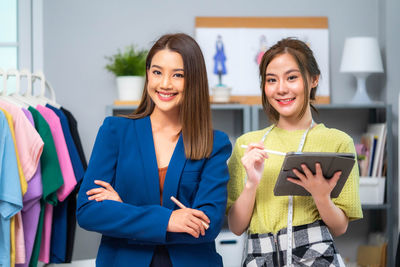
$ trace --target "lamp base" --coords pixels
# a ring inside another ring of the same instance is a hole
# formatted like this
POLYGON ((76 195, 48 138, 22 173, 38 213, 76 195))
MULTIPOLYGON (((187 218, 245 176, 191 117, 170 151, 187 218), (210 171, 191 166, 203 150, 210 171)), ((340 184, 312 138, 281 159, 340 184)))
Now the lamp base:
POLYGON ((366 82, 367 76, 370 74, 365 73, 361 73, 355 75, 357 79, 357 89, 356 93, 351 101, 351 103, 356 104, 369 104, 374 102, 369 98, 369 97, 366 91, 366 82))

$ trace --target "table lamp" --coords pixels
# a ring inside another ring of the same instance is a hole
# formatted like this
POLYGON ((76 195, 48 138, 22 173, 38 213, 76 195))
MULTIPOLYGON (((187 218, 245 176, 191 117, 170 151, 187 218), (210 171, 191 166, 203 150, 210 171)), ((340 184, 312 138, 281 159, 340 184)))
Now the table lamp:
POLYGON ((346 73, 351 73, 357 78, 357 89, 351 103, 372 103, 366 91, 366 78, 372 73, 383 73, 383 68, 378 43, 376 38, 372 37, 354 37, 350 38, 346 38, 341 63, 340 71, 346 73))

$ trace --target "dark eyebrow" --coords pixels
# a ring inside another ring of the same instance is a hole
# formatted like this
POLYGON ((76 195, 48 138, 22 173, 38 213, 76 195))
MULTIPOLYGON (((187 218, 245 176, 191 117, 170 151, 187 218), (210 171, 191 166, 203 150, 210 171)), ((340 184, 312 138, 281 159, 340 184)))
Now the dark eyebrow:
POLYGON ((285 74, 288 74, 292 72, 301 72, 297 69, 291 69, 287 71, 286 70, 285 74))
MULTIPOLYGON (((297 69, 291 69, 285 72, 286 75, 293 72, 301 72, 297 69)), ((276 74, 272 73, 266 73, 266 76, 276 76, 276 74)))
MULTIPOLYGON (((161 66, 157 65, 152 65, 151 68, 154 68, 163 69, 161 66)), ((184 73, 184 69, 179 68, 177 69, 173 69, 173 71, 183 71, 184 73)))

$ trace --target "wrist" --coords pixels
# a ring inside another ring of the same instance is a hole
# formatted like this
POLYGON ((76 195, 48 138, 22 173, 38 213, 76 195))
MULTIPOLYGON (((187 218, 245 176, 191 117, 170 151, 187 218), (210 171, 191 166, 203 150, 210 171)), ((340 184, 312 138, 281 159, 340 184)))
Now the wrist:
POLYGON ((317 206, 324 205, 322 206, 327 206, 332 204, 333 203, 331 199, 329 194, 325 195, 321 195, 317 196, 313 195, 314 202, 315 202, 317 206))
POLYGON ((253 190, 255 191, 257 189, 259 182, 256 182, 248 180, 247 181, 245 185, 245 188, 249 190, 253 190))

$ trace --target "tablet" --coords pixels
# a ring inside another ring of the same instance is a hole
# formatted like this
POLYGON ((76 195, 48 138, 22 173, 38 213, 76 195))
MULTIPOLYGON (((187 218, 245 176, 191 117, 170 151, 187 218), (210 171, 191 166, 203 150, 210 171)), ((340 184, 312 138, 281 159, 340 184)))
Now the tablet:
POLYGON ((341 153, 319 152, 288 152, 285 157, 276 183, 274 189, 274 196, 286 196, 290 195, 301 196, 310 196, 311 194, 302 187, 287 180, 288 177, 299 178, 293 173, 292 169, 296 169, 303 173, 301 166, 302 163, 306 164, 311 171, 315 174, 315 164, 320 162, 323 174, 326 179, 330 179, 336 171, 343 171, 335 187, 331 193, 331 198, 335 198, 338 197, 355 163, 355 155, 351 153, 341 153))

